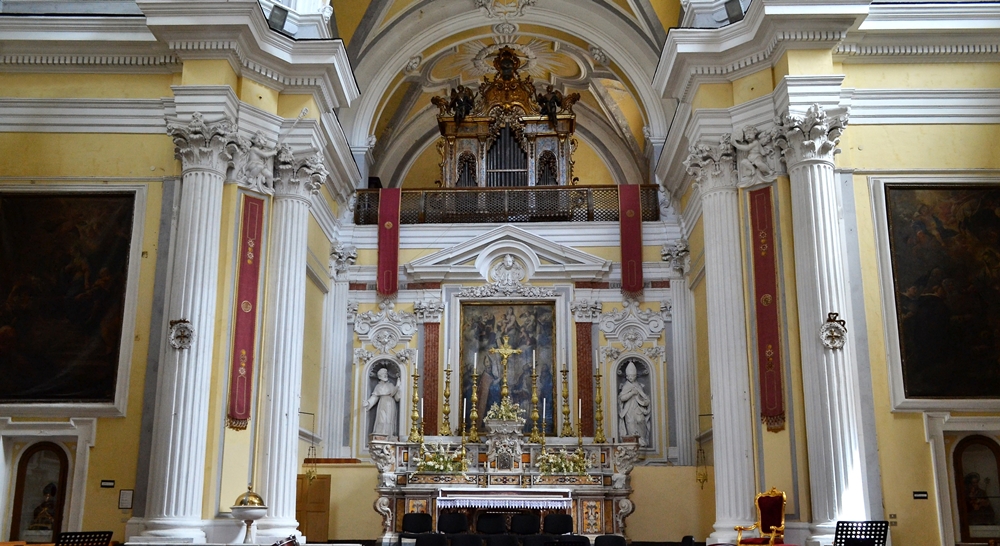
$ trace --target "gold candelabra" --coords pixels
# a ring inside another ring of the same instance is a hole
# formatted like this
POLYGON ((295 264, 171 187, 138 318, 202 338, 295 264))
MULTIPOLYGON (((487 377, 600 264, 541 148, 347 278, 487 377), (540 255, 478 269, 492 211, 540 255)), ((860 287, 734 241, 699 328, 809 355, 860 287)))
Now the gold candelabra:
POLYGON ((451 370, 450 367, 446 367, 445 371, 446 379, 444 391, 444 396, 442 414, 442 426, 440 432, 441 435, 449 436, 452 434, 452 430, 450 426, 450 398, 451 394, 450 381, 451 370))
POLYGON ((568 377, 569 369, 565 368, 561 370, 562 378, 562 409, 563 423, 560 435, 562 437, 572 437, 574 433, 570 418, 569 389, 568 377))
POLYGON ((602 375, 599 368, 597 368, 595 376, 596 387, 595 398, 595 429, 593 441, 598 444, 606 443, 606 440, 603 428, 602 394, 602 388, 601 383, 602 375))
POLYGON ((534 443, 538 443, 542 442, 542 435, 539 434, 538 423, 539 418, 538 405, 537 382, 537 373, 533 365, 531 374, 532 382, 532 388, 531 401, 532 405, 531 418, 533 425, 529 438, 529 442, 534 443))
POLYGON ((420 376, 415 365, 412 376, 413 380, 412 392, 413 391, 412 401, 411 422, 411 430, 408 438, 408 442, 413 443, 422 443, 423 439, 422 429, 423 427, 419 409, 420 401, 418 380, 420 376))
POLYGON ((478 416, 477 406, 478 404, 478 370, 474 368, 472 379, 472 393, 471 402, 472 407, 470 411, 469 418, 470 422, 468 440, 474 443, 479 443, 479 436, 477 428, 478 416))

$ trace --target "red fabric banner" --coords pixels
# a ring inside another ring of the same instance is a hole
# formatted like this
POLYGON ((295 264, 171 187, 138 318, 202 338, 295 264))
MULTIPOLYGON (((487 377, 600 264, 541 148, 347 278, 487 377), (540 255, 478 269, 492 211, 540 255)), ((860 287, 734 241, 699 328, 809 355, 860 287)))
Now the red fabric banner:
POLYGON ((237 272, 237 283, 229 398, 227 416, 227 426, 237 430, 246 429, 249 423, 253 393, 253 373, 259 279, 260 275, 260 246, 263 222, 264 200, 244 195, 242 211, 240 239, 240 251, 237 272))
POLYGON ((398 287, 399 220, 400 212, 401 190, 397 188, 380 190, 378 221, 378 248, 377 293, 382 296, 393 296, 397 293, 398 287))
POLYGON ((619 206, 622 264, 622 293, 635 297, 641 296, 643 289, 642 250, 642 220, 640 194, 640 189, 638 185, 619 185, 619 206))
POLYGON ((780 343, 780 320, 779 316, 777 266, 774 235, 772 191, 770 186, 750 193, 750 217, 753 230, 753 253, 754 291, 760 392, 761 418, 769 431, 776 432, 784 429, 785 425, 781 370, 780 343))

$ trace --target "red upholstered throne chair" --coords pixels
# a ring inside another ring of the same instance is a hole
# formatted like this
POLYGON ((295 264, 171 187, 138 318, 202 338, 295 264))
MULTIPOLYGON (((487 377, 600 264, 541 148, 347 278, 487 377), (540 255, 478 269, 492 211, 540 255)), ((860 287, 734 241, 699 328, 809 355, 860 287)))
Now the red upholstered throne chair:
POLYGON ((754 501, 758 516, 757 520, 752 526, 736 526, 734 529, 738 531, 737 540, 737 545, 766 545, 770 546, 784 544, 783 537, 785 526, 785 511, 786 497, 785 493, 772 487, 769 491, 757 494, 754 501), (757 529, 760 536, 744 538, 741 534, 745 531, 749 531, 757 529))

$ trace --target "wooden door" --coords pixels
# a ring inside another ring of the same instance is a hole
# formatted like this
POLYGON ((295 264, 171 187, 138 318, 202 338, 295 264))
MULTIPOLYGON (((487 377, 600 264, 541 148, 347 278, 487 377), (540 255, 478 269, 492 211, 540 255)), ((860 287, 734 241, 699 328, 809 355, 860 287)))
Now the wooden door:
POLYGON ((299 523, 299 531, 308 538, 309 543, 326 543, 329 539, 330 497, 331 481, 331 475, 317 475, 310 481, 304 474, 299 474, 297 479, 296 518, 299 523))

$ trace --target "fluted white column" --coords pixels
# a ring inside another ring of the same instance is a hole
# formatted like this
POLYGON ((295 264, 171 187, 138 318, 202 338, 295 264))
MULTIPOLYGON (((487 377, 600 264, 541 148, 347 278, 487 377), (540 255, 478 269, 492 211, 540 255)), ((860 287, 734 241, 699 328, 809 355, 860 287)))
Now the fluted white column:
POLYGON ((206 536, 203 530, 202 509, 210 385, 217 293, 221 214, 223 187, 228 160, 226 146, 236 140, 233 125, 228 119, 206 125, 200 114, 194 113, 190 124, 168 124, 168 132, 174 139, 177 157, 182 160, 181 194, 169 289, 168 316, 170 327, 158 382, 144 535, 168 539, 189 539, 205 543, 206 536))
POLYGON ((737 537, 733 526, 750 524, 755 518, 752 501, 756 492, 754 476, 749 374, 742 256, 739 228, 739 204, 733 148, 725 138, 718 146, 694 146, 685 164, 690 174, 696 175, 701 188, 708 315, 709 361, 711 380, 713 423, 714 468, 716 492, 716 520, 708 543, 731 542, 737 537))
POLYGON ((677 464, 684 466, 692 466, 696 464, 696 440, 698 432, 697 389, 697 365, 695 355, 696 338, 693 295, 686 277, 689 266, 687 241, 680 240, 674 245, 664 245, 663 260, 670 263, 673 273, 670 278, 670 284, 672 300, 672 335, 675 393, 676 437, 679 450, 677 464))
POLYGON ((294 534, 303 542, 295 517, 296 485, 298 469, 299 419, 304 329, 309 207, 312 195, 317 192, 326 174, 321 165, 298 165, 290 158, 287 150, 279 155, 278 177, 273 181, 275 191, 270 230, 271 235, 267 275, 267 307, 264 330, 264 357, 262 362, 264 398, 260 412, 260 435, 258 458, 258 489, 268 508, 267 516, 258 523, 258 542, 267 544, 294 534))
POLYGON ((346 318, 348 293, 347 268, 356 261, 356 251, 353 246, 338 244, 332 248, 330 260, 331 274, 333 280, 331 291, 325 296, 323 320, 323 350, 320 383, 320 402, 317 414, 317 432, 323 439, 321 456, 330 458, 347 456, 349 449, 343 446, 345 415, 345 400, 348 390, 347 380, 348 358, 347 346, 349 331, 346 318))
MULTIPOLYGON (((842 205, 839 186, 834 170, 834 156, 839 137, 847 122, 847 116, 828 116, 819 106, 812 106, 805 116, 786 116, 781 129, 785 146, 783 151, 791 183, 796 279, 809 462, 812 523, 810 544, 831 544, 837 519, 866 519, 859 444, 857 364, 852 345, 826 333, 826 342, 820 333, 830 313, 835 313, 851 327, 851 316, 846 247, 841 217, 842 205)), ((827 329, 840 330, 839 324, 834 323, 827 329)))

